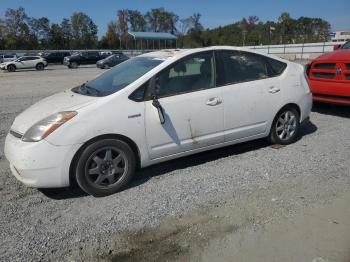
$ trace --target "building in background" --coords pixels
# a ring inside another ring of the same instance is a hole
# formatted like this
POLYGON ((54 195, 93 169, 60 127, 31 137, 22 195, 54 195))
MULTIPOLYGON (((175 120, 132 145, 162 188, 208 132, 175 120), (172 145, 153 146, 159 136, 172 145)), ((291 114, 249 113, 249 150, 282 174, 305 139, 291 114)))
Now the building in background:
POLYGON ((329 35, 332 42, 343 42, 349 40, 350 40, 350 30, 346 31, 339 31, 331 32, 329 35))

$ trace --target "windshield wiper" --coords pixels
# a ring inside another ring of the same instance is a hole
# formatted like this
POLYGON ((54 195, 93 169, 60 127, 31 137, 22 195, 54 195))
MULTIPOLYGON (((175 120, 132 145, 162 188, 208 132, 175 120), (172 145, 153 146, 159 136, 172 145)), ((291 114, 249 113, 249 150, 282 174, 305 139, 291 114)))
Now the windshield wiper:
POLYGON ((85 83, 80 86, 79 91, 82 94, 87 95, 98 96, 100 95, 100 91, 95 88, 92 87, 87 85, 86 83, 85 83))

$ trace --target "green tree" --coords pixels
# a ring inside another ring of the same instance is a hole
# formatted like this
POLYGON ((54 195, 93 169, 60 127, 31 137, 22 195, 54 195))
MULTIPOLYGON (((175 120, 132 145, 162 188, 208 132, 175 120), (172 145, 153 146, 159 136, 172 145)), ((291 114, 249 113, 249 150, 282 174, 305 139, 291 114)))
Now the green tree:
POLYGON ((146 31, 146 27, 147 23, 145 17, 137 10, 127 10, 127 20, 130 25, 131 32, 132 31, 139 31, 141 32, 146 31))
POLYGON ((12 9, 10 8, 6 10, 5 15, 5 33, 6 37, 5 42, 5 47, 9 49, 27 48, 28 41, 30 33, 29 27, 27 23, 28 17, 23 7, 19 7, 18 9, 12 9))
POLYGON ((61 23, 60 26, 62 34, 63 39, 62 48, 65 49, 70 49, 71 47, 71 41, 73 37, 72 32, 72 26, 69 19, 64 18, 61 23))
POLYGON ((84 13, 80 12, 76 12, 71 15, 72 35, 73 39, 72 40, 72 47, 75 48, 95 48, 97 45, 97 34, 98 32, 96 24, 93 22, 91 18, 84 13))

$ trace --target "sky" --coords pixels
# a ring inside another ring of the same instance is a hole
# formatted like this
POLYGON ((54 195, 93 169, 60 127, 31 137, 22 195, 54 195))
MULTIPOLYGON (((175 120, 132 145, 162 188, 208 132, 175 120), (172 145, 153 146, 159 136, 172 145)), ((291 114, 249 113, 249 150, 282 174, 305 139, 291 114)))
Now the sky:
POLYGON ((24 7, 28 15, 37 18, 47 16, 51 22, 60 22, 64 18, 69 18, 72 13, 76 11, 80 11, 89 15, 98 26, 99 30, 99 36, 104 35, 108 22, 116 19, 116 11, 119 9, 136 9, 144 13, 153 8, 163 7, 167 10, 174 12, 182 18, 188 17, 197 11, 202 15, 201 22, 205 28, 211 28, 232 23, 250 15, 257 15, 262 21, 271 20, 276 20, 282 12, 289 12, 293 18, 299 18, 300 16, 319 17, 330 22, 333 31, 338 30, 350 30, 350 0, 242 0, 146 0, 71 0, 0 0, 0 18, 3 17, 7 8, 17 8, 20 6, 24 7))

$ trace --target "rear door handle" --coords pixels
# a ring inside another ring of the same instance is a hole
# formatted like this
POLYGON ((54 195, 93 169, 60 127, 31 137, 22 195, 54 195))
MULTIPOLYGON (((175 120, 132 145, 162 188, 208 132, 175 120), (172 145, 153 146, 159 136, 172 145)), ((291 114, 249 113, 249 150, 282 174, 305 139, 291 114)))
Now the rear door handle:
POLYGON ((214 97, 209 99, 208 99, 206 103, 206 105, 213 106, 215 106, 221 103, 222 102, 218 97, 214 97))
POLYGON ((279 92, 281 90, 279 88, 272 86, 270 87, 268 92, 272 94, 279 92))

